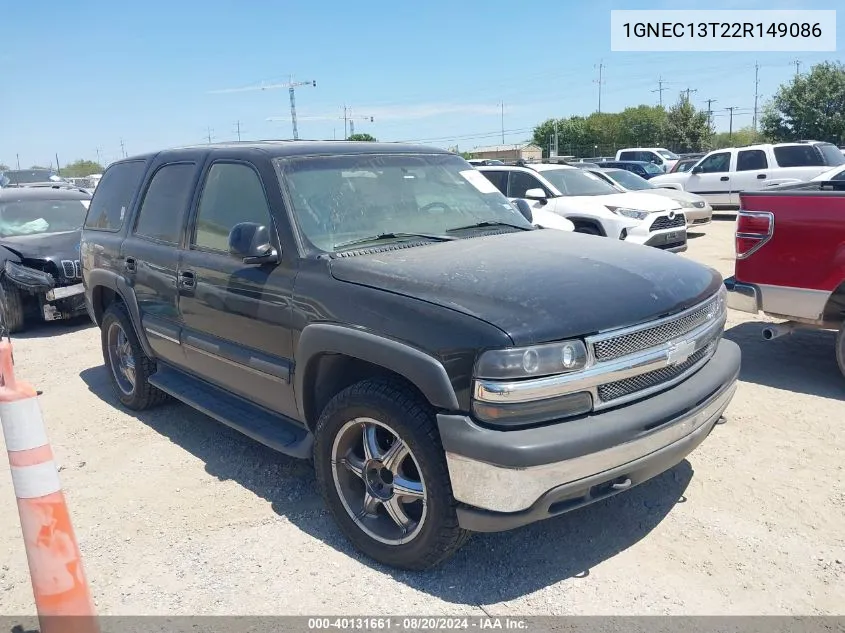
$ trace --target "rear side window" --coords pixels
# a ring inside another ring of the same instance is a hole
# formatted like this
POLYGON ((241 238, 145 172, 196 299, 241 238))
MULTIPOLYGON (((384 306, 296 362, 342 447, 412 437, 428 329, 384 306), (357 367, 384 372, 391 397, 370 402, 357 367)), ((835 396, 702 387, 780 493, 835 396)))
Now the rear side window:
POLYGON ((794 146, 778 146, 774 147, 774 153, 779 166, 786 167, 823 166, 827 164, 824 159, 820 151, 811 145, 796 145, 794 146))
POLYGON ((153 177, 142 202, 135 228, 135 234, 141 236, 168 243, 178 243, 183 216, 191 196, 196 166, 191 162, 166 165, 158 170, 153 177))
POLYGON ((638 160, 637 156, 640 152, 630 151, 624 151, 620 153, 619 160, 638 160))
POLYGON ((85 229, 112 231, 119 231, 129 210, 132 199, 139 186, 145 172, 145 163, 141 161, 132 161, 113 165, 106 170, 97 188, 91 201, 85 223, 85 229))
POLYGON ((737 171, 761 170, 769 168, 766 155, 763 150, 743 150, 738 152, 737 167, 737 171))
POLYGON ((497 171, 483 170, 482 173, 503 195, 507 195, 507 191, 508 171, 497 171))

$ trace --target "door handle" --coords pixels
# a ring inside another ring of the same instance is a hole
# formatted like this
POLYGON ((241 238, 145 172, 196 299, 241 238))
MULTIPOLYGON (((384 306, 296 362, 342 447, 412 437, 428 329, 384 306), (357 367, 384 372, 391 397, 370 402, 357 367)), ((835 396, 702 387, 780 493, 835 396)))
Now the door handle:
POLYGON ((185 288, 194 288, 196 280, 195 277, 195 273, 192 271, 181 271, 179 274, 179 281, 181 286, 185 288))
POLYGON ((130 257, 126 257, 124 261, 124 267, 127 272, 136 272, 136 262, 135 258, 130 257))
POLYGON ((763 179, 767 178, 767 175, 765 174, 758 174, 757 177, 757 179, 763 179))
POLYGON ((720 181, 728 181, 729 179, 729 177, 727 176, 722 176, 720 179, 720 181))

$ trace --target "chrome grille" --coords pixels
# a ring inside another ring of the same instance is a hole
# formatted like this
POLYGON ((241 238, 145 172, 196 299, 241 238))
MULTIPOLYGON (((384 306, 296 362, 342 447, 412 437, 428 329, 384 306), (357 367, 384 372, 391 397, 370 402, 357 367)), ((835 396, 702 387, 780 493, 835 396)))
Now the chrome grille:
POLYGON ((685 217, 682 213, 678 213, 671 219, 667 216, 662 216, 656 219, 652 224, 649 231, 654 231, 672 228, 679 228, 685 226, 686 222, 685 217))
POLYGON ((683 362, 676 365, 666 367, 630 378, 598 386, 597 392, 602 402, 609 402, 628 395, 666 383, 680 376, 708 355, 714 350, 717 340, 696 352, 683 362))
POLYGON ((82 278, 80 260, 62 260, 61 263, 63 275, 66 279, 82 278))
POLYGON ((642 351, 670 341, 683 335, 704 324, 709 320, 717 317, 719 297, 715 296, 700 307, 651 327, 645 326, 641 329, 614 337, 609 337, 602 340, 598 340, 593 343, 593 351, 596 361, 601 362, 615 359, 630 354, 642 351))

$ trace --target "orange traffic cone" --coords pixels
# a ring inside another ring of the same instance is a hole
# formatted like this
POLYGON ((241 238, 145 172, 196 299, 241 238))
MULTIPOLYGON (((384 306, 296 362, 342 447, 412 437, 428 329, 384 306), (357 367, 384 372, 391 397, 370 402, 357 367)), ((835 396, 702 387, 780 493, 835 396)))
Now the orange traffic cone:
POLYGON ((14 374, 11 342, 4 340, 0 342, 0 421, 6 443, 36 605, 42 633, 98 633, 99 629, 78 548, 58 476, 58 472, 47 437, 35 389, 27 383, 16 381, 14 374))

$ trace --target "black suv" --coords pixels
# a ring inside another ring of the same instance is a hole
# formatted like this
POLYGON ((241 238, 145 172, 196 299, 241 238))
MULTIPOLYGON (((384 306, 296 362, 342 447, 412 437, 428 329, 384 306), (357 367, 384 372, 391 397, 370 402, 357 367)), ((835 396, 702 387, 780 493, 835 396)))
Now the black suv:
POLYGON ((733 396, 740 364, 739 347, 722 337, 726 316, 724 288, 718 272, 652 248, 534 226, 481 174, 454 153, 412 145, 344 142, 261 142, 180 148, 123 160, 109 167, 94 195, 83 232, 81 251, 87 307, 101 329, 104 358, 120 401, 130 409, 141 410, 173 396, 282 453, 313 460, 324 499, 342 529, 359 549, 379 561, 403 568, 423 569, 446 559, 472 531, 505 530, 565 512, 630 488, 677 464, 709 434, 733 396))

